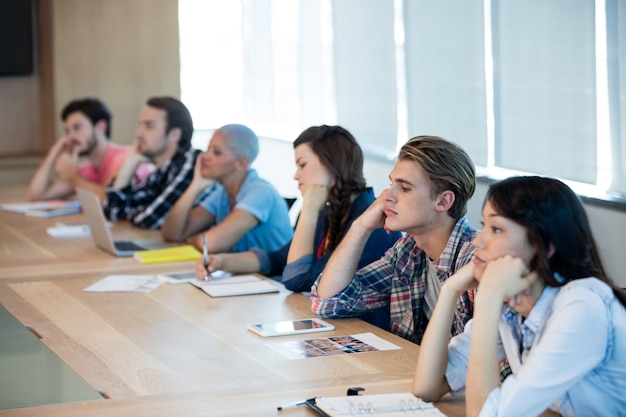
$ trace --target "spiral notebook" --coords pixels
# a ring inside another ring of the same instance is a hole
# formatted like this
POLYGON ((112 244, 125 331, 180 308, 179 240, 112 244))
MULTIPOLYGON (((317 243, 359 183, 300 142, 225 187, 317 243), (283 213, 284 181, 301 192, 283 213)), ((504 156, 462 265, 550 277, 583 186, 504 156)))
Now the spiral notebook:
POLYGON ((354 415, 391 417, 412 415, 423 416, 446 416, 442 412, 437 409, 432 403, 426 402, 415 396, 408 392, 404 393, 355 395, 336 397, 319 397, 308 400, 305 404, 323 416, 331 417, 340 416, 352 416, 354 415))

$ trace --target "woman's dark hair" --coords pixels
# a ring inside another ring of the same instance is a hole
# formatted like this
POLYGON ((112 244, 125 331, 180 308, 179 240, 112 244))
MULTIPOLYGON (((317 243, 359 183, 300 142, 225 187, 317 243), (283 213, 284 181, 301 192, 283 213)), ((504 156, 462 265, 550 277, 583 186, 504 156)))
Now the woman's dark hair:
POLYGON ((179 100, 175 98, 166 96, 164 97, 153 97, 148 99, 146 103, 147 106, 166 111, 167 122, 166 133, 167 133, 174 128, 179 128, 181 131, 181 136, 177 148, 185 150, 191 146, 191 140, 194 130, 192 117, 186 106, 179 100))
POLYGON ((611 286, 615 295, 624 306, 626 306, 626 293, 617 287, 607 275, 601 261, 584 208, 579 198, 567 185, 556 179, 534 176, 521 176, 506 179, 491 184, 485 199, 498 214, 519 224, 526 229, 527 237, 536 254, 529 265, 532 270, 536 270, 548 286, 559 287, 572 280, 590 277, 595 277, 611 286), (561 282, 553 276, 556 272, 565 280, 561 282), (554 253, 548 256, 553 247, 554 253))
POLYGON ((366 182, 363 173, 363 156, 361 148, 352 134, 343 127, 322 125, 311 127, 302 132, 294 142, 294 149, 301 144, 307 143, 323 165, 334 175, 334 184, 329 191, 329 207, 328 220, 329 228, 324 253, 328 253, 336 248, 339 243, 348 223, 352 194, 362 192, 366 187, 366 182))

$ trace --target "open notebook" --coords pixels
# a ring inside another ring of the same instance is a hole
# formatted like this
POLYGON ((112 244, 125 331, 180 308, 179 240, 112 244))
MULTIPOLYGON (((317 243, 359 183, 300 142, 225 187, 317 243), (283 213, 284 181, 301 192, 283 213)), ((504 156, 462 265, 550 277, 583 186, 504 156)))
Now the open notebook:
POLYGON ((156 240, 148 240, 144 239, 138 240, 118 240, 114 241, 103 213, 99 197, 95 194, 83 189, 77 188, 76 191, 88 224, 91 231, 91 235, 96 246, 105 251, 119 257, 124 257, 133 256, 135 252, 149 250, 160 249, 170 247, 163 242, 156 240))
POLYGON ((356 395, 337 397, 319 397, 308 400, 305 404, 323 416, 344 416, 365 415, 389 417, 400 416, 446 416, 430 403, 426 402, 415 396, 407 392, 405 393, 375 394, 365 395, 356 395))
POLYGON ((221 297, 246 295, 281 292, 279 287, 268 280, 257 277, 253 275, 237 275, 235 276, 225 276, 221 278, 217 278, 207 281, 197 280, 191 281, 191 283, 212 297, 221 297))

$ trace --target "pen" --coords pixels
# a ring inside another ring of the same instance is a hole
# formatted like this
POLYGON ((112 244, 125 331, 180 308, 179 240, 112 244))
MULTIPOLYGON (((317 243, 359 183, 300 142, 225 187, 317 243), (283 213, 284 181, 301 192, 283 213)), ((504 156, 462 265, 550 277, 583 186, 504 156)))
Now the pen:
POLYGON ((98 394, 99 394, 105 399, 110 399, 110 396, 103 391, 101 390, 97 390, 98 394))
POLYGON ((276 409, 280 411, 286 409, 300 406, 305 405, 307 400, 304 400, 300 401, 284 405, 276 407, 278 408, 276 409))
POLYGON ((202 235, 203 247, 203 259, 204 265, 206 268, 209 264, 209 261, 207 245, 207 241, 206 234, 204 234, 202 235))

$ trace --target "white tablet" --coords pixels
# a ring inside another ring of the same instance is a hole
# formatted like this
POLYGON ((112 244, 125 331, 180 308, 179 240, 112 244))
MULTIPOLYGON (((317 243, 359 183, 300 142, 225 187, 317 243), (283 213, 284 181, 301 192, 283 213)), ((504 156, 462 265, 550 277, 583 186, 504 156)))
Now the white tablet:
POLYGON ((186 283, 196 279, 194 271, 183 271, 185 272, 165 273, 156 275, 161 279, 167 282, 174 283, 172 284, 186 283))
MULTIPOLYGON (((164 273, 156 275, 163 280, 175 284, 191 282, 196 280, 195 272, 193 271, 189 271, 170 273, 164 273)), ((229 277, 231 276, 231 274, 221 270, 211 273, 212 279, 219 279, 229 277)))
POLYGON ((254 324, 248 326, 248 329, 264 337, 292 335, 296 334, 329 331, 334 330, 334 326, 317 318, 308 318, 310 319, 292 320, 266 323, 254 324))

